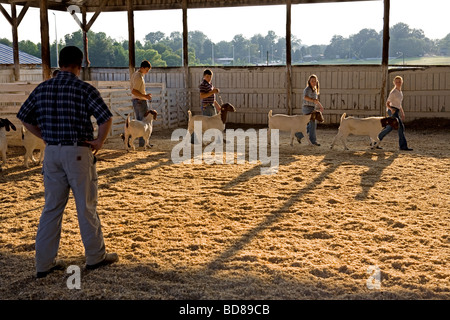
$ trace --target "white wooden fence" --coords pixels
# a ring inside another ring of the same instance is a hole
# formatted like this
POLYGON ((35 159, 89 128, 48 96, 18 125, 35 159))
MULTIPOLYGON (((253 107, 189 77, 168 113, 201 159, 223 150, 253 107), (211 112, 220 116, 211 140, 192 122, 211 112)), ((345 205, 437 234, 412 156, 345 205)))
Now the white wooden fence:
MULTIPOLYGON (((187 125, 187 106, 185 90, 172 90, 168 91, 164 83, 146 83, 146 91, 152 94, 151 108, 155 109, 158 113, 158 118, 154 123, 154 130, 157 131, 163 129, 182 127, 187 125)), ((113 114, 113 124, 111 130, 110 135, 114 136, 123 132, 125 120, 129 114, 134 115, 131 99, 131 95, 128 81, 90 81, 99 91, 113 114)), ((0 118, 8 118, 19 129, 21 124, 16 115, 21 105, 40 82, 17 82, 13 83, 0 83, 0 118)), ((20 133, 11 131, 8 134, 11 145, 20 145, 20 133)), ((93 123, 95 127, 94 118, 93 123)))
MULTIPOLYGON (((324 116, 326 123, 337 124, 343 111, 349 115, 360 116, 384 115, 384 103, 381 99, 382 69, 379 65, 351 65, 327 66, 321 65, 311 66, 292 66, 292 85, 291 102, 293 115, 301 113, 302 101, 302 93, 310 74, 315 74, 319 77, 321 101, 325 108, 324 116)), ((217 100, 231 103, 237 108, 237 112, 229 114, 228 121, 233 123, 252 124, 267 124, 267 111, 288 114, 286 68, 282 66, 261 66, 259 67, 210 67, 214 73, 213 84, 222 91, 217 100)), ((191 109, 193 113, 200 113, 200 101, 198 87, 202 79, 203 67, 189 67, 189 79, 184 80, 185 68, 153 68, 145 77, 148 88, 155 98, 152 105, 158 112, 161 119, 155 123, 155 130, 187 125, 187 110, 191 109), (189 87, 184 89, 187 82, 189 87)), ((395 75, 401 75, 404 79, 404 107, 408 121, 420 118, 436 117, 441 118, 450 118, 450 66, 410 66, 389 68, 389 89, 395 75)), ((129 73, 128 68, 91 68, 90 72, 93 85, 97 86, 116 116, 112 134, 120 133, 124 118, 131 110, 131 97, 128 89, 129 73)), ((9 114, 14 118, 19 107, 38 80, 34 80, 31 84, 22 83, 8 84, 0 84, 0 117, 9 114)), ((21 73, 21 79, 36 79, 40 70, 24 69, 21 73)), ((0 72, 0 82, 11 78, 13 70, 3 68, 0 72)))

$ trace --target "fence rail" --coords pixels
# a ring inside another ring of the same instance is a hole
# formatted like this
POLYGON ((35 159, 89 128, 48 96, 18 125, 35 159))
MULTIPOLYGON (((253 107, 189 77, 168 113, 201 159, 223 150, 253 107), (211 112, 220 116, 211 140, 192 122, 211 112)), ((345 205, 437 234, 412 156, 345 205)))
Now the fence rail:
MULTIPOLYGON (((153 131, 174 128, 187 125, 187 102, 185 90, 167 90, 165 83, 146 83, 146 91, 152 94, 151 108, 158 112, 158 119, 154 122, 153 131)), ((113 114, 113 123, 110 133, 111 137, 122 133, 125 121, 128 115, 134 116, 134 112, 132 107, 131 94, 128 81, 96 81, 88 81, 97 88, 113 114)), ((30 93, 40 82, 17 82, 15 83, 0 83, 0 118, 8 118, 18 129, 21 125, 20 121, 15 117, 21 105, 28 97, 30 93)), ((7 135, 12 145, 20 145, 20 133, 11 131, 7 135)), ((95 119, 92 117, 94 128, 96 128, 95 119)))
MULTIPOLYGON (((324 116, 326 123, 337 124, 342 113, 357 116, 383 115, 385 101, 381 101, 382 73, 382 66, 372 65, 309 66, 293 66, 291 72, 292 90, 290 98, 293 114, 300 114, 302 106, 302 94, 310 74, 315 74, 319 77, 321 102, 325 109, 324 116)), ((282 66, 260 66, 258 67, 210 67, 214 73, 213 84, 220 89, 219 101, 231 103, 237 108, 237 112, 229 114, 228 121, 233 123, 252 124, 266 124, 269 109, 276 113, 288 114, 286 68, 282 66)), ((156 130, 186 125, 188 108, 194 113, 200 113, 200 101, 198 87, 202 79, 203 67, 189 67, 188 78, 185 82, 185 68, 153 68, 145 77, 148 89, 155 96, 152 105, 158 112, 161 120, 154 122, 156 130)), ((406 67, 390 67, 389 72, 389 85, 397 74, 404 78, 403 92, 404 96, 403 105, 408 121, 428 117, 450 118, 450 66, 410 66, 406 67)), ((129 73, 128 68, 90 68, 91 83, 98 88, 107 102, 115 113, 114 135, 120 131, 121 122, 131 111, 131 97, 128 89, 129 73)), ((13 114, 36 84, 37 70, 23 69, 20 74, 24 82, 0 84, 0 115, 13 114), (28 79, 35 82, 27 83, 28 79)), ((0 70, 0 82, 9 79, 8 72, 12 74, 12 70, 0 70)))

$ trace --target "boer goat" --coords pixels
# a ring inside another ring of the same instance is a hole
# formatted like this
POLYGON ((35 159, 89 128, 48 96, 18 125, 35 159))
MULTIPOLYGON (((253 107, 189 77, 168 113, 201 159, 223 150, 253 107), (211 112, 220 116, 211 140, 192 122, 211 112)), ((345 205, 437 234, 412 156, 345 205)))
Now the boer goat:
POLYGON ((346 117, 346 113, 343 113, 340 120, 340 124, 337 135, 335 136, 333 140, 330 148, 333 148, 338 138, 342 141, 345 150, 349 150, 346 144, 346 139, 350 134, 357 135, 366 135, 370 137, 372 149, 378 146, 380 142, 378 136, 382 129, 388 125, 392 126, 394 129, 398 129, 399 124, 396 118, 392 117, 370 117, 364 118, 346 117))
MULTIPOLYGON (((6 153, 8 144, 7 142, 6 131, 8 131, 8 133, 11 129, 15 131, 16 131, 16 128, 13 123, 9 120, 5 118, 0 118, 0 152, 2 156, 2 164, 6 166, 6 153)), ((0 164, 0 171, 2 171, 2 168, 0 164)))
POLYGON ((153 129, 153 121, 157 119, 157 112, 154 110, 148 110, 145 114, 143 120, 130 120, 130 116, 127 117, 124 127, 124 133, 123 137, 126 151, 128 151, 131 143, 134 152, 135 150, 134 140, 137 138, 142 137, 145 139, 144 150, 151 147, 149 143, 150 139, 153 129))
POLYGON ((35 163, 41 164, 44 158, 45 142, 41 139, 33 134, 22 125, 22 142, 25 148, 24 162, 24 166, 28 168, 30 164, 28 164, 30 159, 35 163), (35 159, 32 152, 36 149, 40 150, 39 160, 35 159))
POLYGON ((227 113, 236 111, 235 107, 229 103, 224 103, 226 104, 221 105, 221 111, 217 114, 213 116, 196 115, 192 116, 190 109, 188 112, 188 130, 190 136, 194 133, 194 122, 201 121, 202 125, 202 134, 209 129, 217 129, 222 133, 225 129, 225 125, 227 118, 227 113))
POLYGON ((277 129, 281 131, 285 131, 290 132, 290 145, 293 146, 293 142, 295 137, 295 132, 302 132, 304 136, 307 140, 309 145, 313 145, 312 144, 307 133, 307 124, 311 121, 317 120, 319 123, 324 121, 321 111, 314 111, 310 114, 304 115, 296 115, 288 116, 290 115, 280 114, 272 115, 272 110, 270 110, 268 114, 268 125, 269 129, 268 131, 269 137, 272 129, 277 129))

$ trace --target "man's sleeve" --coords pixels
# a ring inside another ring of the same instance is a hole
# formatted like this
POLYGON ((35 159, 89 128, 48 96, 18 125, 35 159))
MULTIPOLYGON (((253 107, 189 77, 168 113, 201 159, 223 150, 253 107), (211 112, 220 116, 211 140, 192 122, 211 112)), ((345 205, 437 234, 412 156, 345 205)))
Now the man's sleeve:
POLYGON ((26 123, 34 125, 37 125, 36 114, 35 116, 34 108, 36 101, 35 95, 34 91, 33 91, 26 100, 23 104, 19 110, 19 111, 16 116, 18 119, 26 123))
POLYGON ((113 116, 111 112, 101 96, 99 92, 95 87, 91 87, 91 89, 88 95, 88 99, 87 100, 89 108, 91 111, 92 115, 96 118, 98 126, 104 123, 110 119, 113 116))

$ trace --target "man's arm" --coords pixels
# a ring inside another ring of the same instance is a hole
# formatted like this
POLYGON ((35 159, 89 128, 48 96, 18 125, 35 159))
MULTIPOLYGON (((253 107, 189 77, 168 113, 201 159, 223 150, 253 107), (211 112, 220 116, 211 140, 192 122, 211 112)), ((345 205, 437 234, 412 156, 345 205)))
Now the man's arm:
POLYGON ((107 121, 98 126, 98 133, 97 138, 91 141, 87 141, 85 142, 89 143, 94 151, 94 154, 98 154, 97 153, 102 147, 112 126, 112 118, 109 118, 107 121))
POLYGON ((152 94, 148 93, 150 94, 145 94, 145 95, 143 94, 137 90, 136 89, 132 89, 132 93, 133 95, 141 98, 145 100, 151 100, 152 98, 152 94))
POLYGON ((200 92, 200 98, 203 99, 204 99, 216 93, 219 93, 220 92, 219 89, 215 88, 214 89, 208 92, 200 92))
POLYGON ((36 125, 34 125, 21 121, 24 127, 33 134, 39 138, 42 139, 42 136, 40 128, 36 125))

